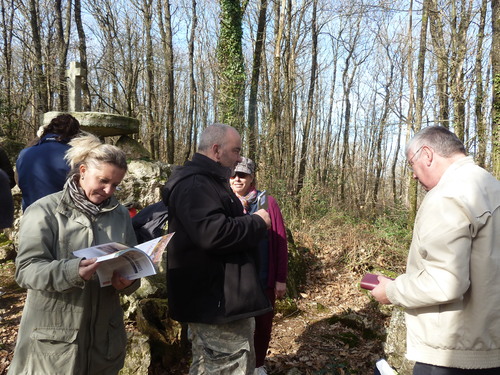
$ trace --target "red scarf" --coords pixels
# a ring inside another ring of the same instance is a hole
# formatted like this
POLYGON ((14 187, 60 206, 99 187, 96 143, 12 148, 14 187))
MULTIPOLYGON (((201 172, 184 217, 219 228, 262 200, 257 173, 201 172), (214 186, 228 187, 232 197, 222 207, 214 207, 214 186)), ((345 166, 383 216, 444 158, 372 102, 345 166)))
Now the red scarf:
POLYGON ((254 186, 245 196, 241 196, 237 193, 235 193, 236 195, 240 200, 242 204, 244 209, 244 213, 247 215, 250 204, 254 203, 257 197, 257 191, 254 186))

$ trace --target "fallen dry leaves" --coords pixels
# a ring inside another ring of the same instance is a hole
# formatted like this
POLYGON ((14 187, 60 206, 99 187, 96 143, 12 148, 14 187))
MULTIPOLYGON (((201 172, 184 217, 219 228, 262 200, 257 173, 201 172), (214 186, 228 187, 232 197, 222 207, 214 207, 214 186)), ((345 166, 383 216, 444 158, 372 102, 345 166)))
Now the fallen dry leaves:
POLYGON ((25 292, 18 288, 13 278, 14 270, 14 264, 10 262, 0 266, 0 375, 7 374, 7 368, 12 358, 17 336, 17 332, 21 317, 22 311, 26 297, 25 292))
MULTIPOLYGON (((294 233, 295 242, 308 249, 308 264, 307 279, 296 301, 298 309, 285 316, 279 313, 275 318, 272 338, 266 364, 269 374, 281 375, 316 374, 334 375, 355 374, 365 375, 372 374, 376 360, 384 356, 382 346, 388 318, 371 299, 367 293, 359 288, 359 281, 366 268, 363 263, 377 262, 371 258, 373 254, 364 254, 366 248, 370 246, 369 242, 374 240, 356 232, 356 228, 349 229, 324 227, 325 232, 320 240, 303 233, 294 233), (357 262, 352 262, 352 257, 357 257, 357 262)), ((15 288, 8 290, 4 286, 3 294, 0 299, 0 375, 6 374, 6 368, 11 360, 25 296, 24 292, 15 288)), ((13 267, 2 267, 0 285, 12 285, 6 278, 12 278, 13 267)), ((165 370, 165 374, 181 374, 186 373, 188 358, 180 368, 165 370)), ((377 246, 392 246, 380 242, 377 246)))

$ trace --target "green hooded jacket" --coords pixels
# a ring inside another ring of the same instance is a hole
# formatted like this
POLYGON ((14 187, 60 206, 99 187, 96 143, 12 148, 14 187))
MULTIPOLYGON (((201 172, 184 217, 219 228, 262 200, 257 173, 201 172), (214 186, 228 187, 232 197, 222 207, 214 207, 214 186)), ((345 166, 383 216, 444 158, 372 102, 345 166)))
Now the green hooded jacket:
MULTIPOLYGON (((109 242, 119 242, 135 246, 136 240, 128 212, 113 196, 97 216, 91 219, 76 208, 66 190, 45 197, 32 204, 23 215, 19 233, 19 249, 16 261, 16 280, 20 286, 29 289, 22 317, 14 357, 7 374, 51 374, 106 375, 118 373, 124 363, 126 340, 122 310, 119 299, 119 292, 111 286, 101 288, 96 274, 87 283, 79 276, 78 269, 81 258, 76 258, 71 252, 80 249, 109 242)), ((138 280, 120 293, 131 293, 141 285, 138 280)))

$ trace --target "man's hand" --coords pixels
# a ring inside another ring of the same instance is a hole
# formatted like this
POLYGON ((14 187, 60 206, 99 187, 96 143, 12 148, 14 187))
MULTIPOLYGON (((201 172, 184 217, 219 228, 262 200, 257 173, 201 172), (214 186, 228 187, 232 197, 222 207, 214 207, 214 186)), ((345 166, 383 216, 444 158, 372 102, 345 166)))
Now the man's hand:
POLYGON ((82 279, 86 281, 88 281, 96 271, 100 263, 96 263, 97 258, 92 258, 90 259, 82 259, 79 264, 79 274, 82 279))
POLYGON ((253 214, 261 217, 266 223, 267 229, 270 229, 271 227, 271 220, 269 215, 267 211, 263 209, 260 209, 253 214))
POLYGON ((388 284, 393 282, 394 281, 390 279, 383 276, 378 276, 378 279, 379 283, 371 292, 372 296, 380 303, 385 304, 391 304, 391 303, 387 297, 386 292, 386 288, 388 284))
POLYGON ((123 278, 120 274, 115 271, 113 274, 111 282, 114 288, 119 291, 124 289, 131 285, 132 284, 134 280, 129 280, 125 278, 123 278))

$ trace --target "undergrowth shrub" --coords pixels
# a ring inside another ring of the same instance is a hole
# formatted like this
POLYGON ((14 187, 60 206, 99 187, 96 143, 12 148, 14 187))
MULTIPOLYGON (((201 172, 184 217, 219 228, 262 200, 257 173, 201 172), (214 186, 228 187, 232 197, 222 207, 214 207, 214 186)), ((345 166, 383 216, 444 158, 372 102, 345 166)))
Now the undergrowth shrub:
POLYGON ((411 240, 411 230, 407 228, 408 210, 402 205, 380 207, 368 212, 366 206, 356 212, 341 206, 333 189, 327 184, 322 184, 306 182, 298 197, 293 195, 288 189, 285 180, 276 179, 265 183, 259 180, 259 189, 267 189, 270 195, 274 196, 279 204, 289 232, 289 274, 288 289, 292 297, 297 296, 304 282, 308 267, 314 262, 326 260, 315 260, 315 256, 326 249, 329 255, 328 261, 340 268, 344 268, 362 274, 366 272, 381 273, 392 277, 404 271, 407 254, 411 240))

